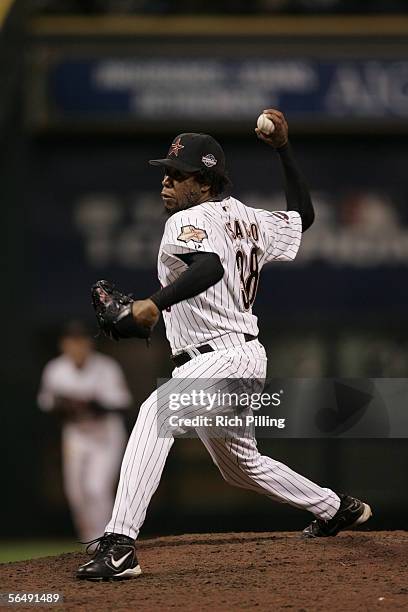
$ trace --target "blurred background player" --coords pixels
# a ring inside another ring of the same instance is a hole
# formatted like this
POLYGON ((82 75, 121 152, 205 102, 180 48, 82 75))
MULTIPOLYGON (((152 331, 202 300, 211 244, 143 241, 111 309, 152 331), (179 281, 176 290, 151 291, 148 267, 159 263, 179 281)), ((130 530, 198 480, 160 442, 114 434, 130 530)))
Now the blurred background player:
POLYGON ((126 440, 126 431, 120 411, 127 409, 131 403, 131 397, 122 370, 115 360, 94 350, 93 342, 88 330, 82 323, 74 321, 67 325, 62 334, 60 342, 61 355, 47 363, 43 371, 38 398, 39 407, 44 411, 52 412, 59 416, 62 422, 62 446, 64 487, 78 534, 83 541, 93 539, 103 530, 113 506, 113 492, 126 440))

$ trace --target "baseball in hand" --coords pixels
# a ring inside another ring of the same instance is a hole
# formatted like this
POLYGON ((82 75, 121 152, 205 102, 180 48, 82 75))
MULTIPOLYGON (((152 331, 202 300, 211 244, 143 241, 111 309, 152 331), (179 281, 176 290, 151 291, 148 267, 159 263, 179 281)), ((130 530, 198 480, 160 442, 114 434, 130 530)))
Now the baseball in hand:
POLYGON ((260 131, 267 135, 269 135, 273 133, 275 129, 275 126, 273 122, 266 115, 262 113, 258 118, 257 121, 257 126, 260 131))

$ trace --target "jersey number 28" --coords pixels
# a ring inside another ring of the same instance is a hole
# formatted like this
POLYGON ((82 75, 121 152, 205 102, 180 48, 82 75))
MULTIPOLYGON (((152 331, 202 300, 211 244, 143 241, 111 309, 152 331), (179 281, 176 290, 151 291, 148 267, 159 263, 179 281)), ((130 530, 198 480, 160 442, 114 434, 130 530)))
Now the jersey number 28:
POLYGON ((236 254, 236 263, 240 277, 241 291, 244 309, 249 310, 255 300, 259 281, 259 268, 257 255, 258 249, 257 247, 252 247, 248 257, 242 250, 238 250, 236 254))

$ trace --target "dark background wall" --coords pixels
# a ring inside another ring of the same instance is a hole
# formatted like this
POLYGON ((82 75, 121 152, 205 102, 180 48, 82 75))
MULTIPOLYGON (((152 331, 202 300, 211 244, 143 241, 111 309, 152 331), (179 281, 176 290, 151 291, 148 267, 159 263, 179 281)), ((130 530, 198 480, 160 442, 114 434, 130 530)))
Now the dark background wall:
MULTIPOLYGON (((66 112, 46 83, 51 58, 89 53, 89 39, 95 54, 95 34, 80 35, 68 25, 61 39, 62 22, 31 21, 14 13, 13 39, 23 36, 15 68, 20 75, 1 92, 7 119, 2 126, 1 172, 4 243, 7 248, 3 287, 2 438, 4 500, 0 532, 10 535, 68 534, 72 530, 61 486, 58 426, 37 410, 35 398, 41 371, 47 360, 56 355, 58 333, 65 320, 79 316, 93 323, 88 289, 97 278, 110 277, 126 290, 147 295, 156 288, 155 255, 164 220, 159 197, 160 175, 145 160, 164 154, 175 132, 203 129, 212 133, 224 144, 236 196, 255 206, 278 209, 284 205, 280 168, 274 154, 252 136, 253 123, 261 109, 254 105, 251 117, 237 117, 227 126, 216 117, 162 120, 161 127, 130 112, 118 123, 115 113, 94 121, 97 107, 87 117, 66 112)), ((269 358, 269 374, 274 377, 391 377, 406 378, 408 369, 406 319, 408 248, 406 115, 376 107, 376 115, 329 117, 318 104, 310 117, 301 117, 302 103, 291 97, 292 143, 312 189, 318 220, 306 236, 296 263, 271 266, 263 272, 256 308, 269 358)), ((230 489, 222 480, 197 440, 179 440, 173 449, 143 533, 196 530, 300 528, 306 519, 302 514, 240 490, 230 489)), ((408 497, 405 486, 408 455, 407 439, 260 440, 260 449, 327 486, 369 499, 376 510, 372 528, 405 528, 408 497)), ((135 342, 114 343, 98 340, 99 349, 118 358, 124 368, 135 398, 129 426, 137 414, 138 405, 154 387, 157 378, 171 372, 163 327, 158 328, 150 350, 135 342)), ((353 47, 387 60, 396 50, 397 61, 408 61, 406 46, 399 35, 384 45, 384 36, 351 41, 344 26, 333 45, 315 35, 314 48, 338 55, 353 47)), ((120 52, 137 59, 143 46, 155 47, 155 57, 161 57, 156 34, 144 38, 139 32, 132 48, 128 35, 98 36, 97 53, 108 58, 120 52)), ((294 56, 289 43, 265 32, 257 54, 294 56)), ((178 35, 165 42, 182 56, 186 49, 186 38, 178 35)), ((236 35, 233 42, 244 56, 246 45, 259 43, 236 35)), ((311 53, 301 34, 296 41, 297 54, 311 53)), ((204 35, 200 39, 203 59, 214 47, 204 35)), ((64 81, 65 91, 72 92, 76 72, 64 81)), ((228 47, 218 47, 218 57, 230 57, 228 47)))

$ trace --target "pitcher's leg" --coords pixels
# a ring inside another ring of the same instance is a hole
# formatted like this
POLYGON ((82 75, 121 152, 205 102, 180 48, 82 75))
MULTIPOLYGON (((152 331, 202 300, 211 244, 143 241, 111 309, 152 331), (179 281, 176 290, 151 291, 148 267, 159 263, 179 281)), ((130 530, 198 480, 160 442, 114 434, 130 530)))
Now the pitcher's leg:
MULTIPOLYGON (((153 392, 141 406, 139 415, 129 440, 122 463, 120 478, 111 520, 106 527, 106 532, 124 535, 136 539, 145 518, 147 507, 159 483, 166 459, 174 440, 174 431, 180 428, 171 424, 171 416, 175 414, 169 403, 172 396, 192 392, 196 378, 204 375, 213 376, 225 371, 227 377, 230 373, 232 360, 225 357, 215 360, 213 352, 212 359, 203 355, 198 364, 192 363, 184 369, 182 376, 173 378, 153 392), (188 377, 194 375, 195 380, 188 377)), ((192 416, 198 413, 197 408, 189 406, 179 411, 179 415, 192 416)))
POLYGON ((266 495, 278 502, 292 505, 309 511, 319 518, 327 520, 335 515, 340 505, 340 499, 331 489, 323 488, 301 475, 297 473, 287 466, 267 456, 260 454, 257 448, 256 441, 253 437, 235 438, 230 434, 224 438, 211 437, 212 433, 211 428, 198 428, 197 432, 225 480, 233 485, 253 490, 266 495))
POLYGON ((166 460, 174 439, 169 433, 159 432, 157 424, 157 414, 160 409, 157 405, 157 391, 154 391, 142 405, 135 425, 129 439, 122 463, 120 478, 111 520, 106 527, 106 532, 126 535, 132 538, 137 538, 140 528, 144 521, 148 505, 159 483, 166 460))

